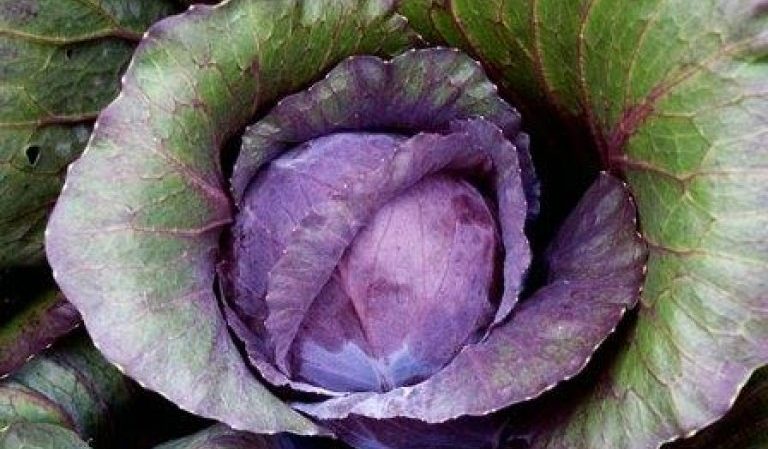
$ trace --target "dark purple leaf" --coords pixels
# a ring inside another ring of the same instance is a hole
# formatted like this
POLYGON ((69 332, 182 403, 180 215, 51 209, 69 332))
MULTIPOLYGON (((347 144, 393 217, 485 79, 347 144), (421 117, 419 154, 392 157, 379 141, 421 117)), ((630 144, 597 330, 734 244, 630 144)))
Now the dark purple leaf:
MULTIPOLYGON (((232 265, 239 267, 229 278, 242 285, 235 290, 243 295, 235 298, 240 304, 257 303, 259 288, 264 288, 265 266, 270 267, 265 301, 268 311, 265 328, 251 329, 257 338, 241 335, 254 360, 264 356, 257 351, 264 338, 258 338, 258 331, 266 331, 274 343, 277 366, 287 375, 287 355, 308 310, 331 276, 353 238, 381 207, 417 183, 425 176, 445 170, 485 174, 493 179, 498 198, 502 237, 507 253, 504 277, 509 280, 502 302, 511 305, 526 266, 529 252, 522 229, 525 218, 525 202, 518 178, 517 160, 514 149, 495 126, 483 119, 453 124, 448 134, 420 134, 397 145, 372 147, 379 151, 368 162, 369 168, 350 178, 338 191, 315 189, 313 193, 301 194, 288 201, 293 190, 276 188, 258 180, 253 185, 253 192, 246 195, 246 204, 235 225, 232 265), (301 216, 303 200, 324 193, 329 196, 326 200, 304 205, 304 217, 297 223, 289 224, 289 241, 276 248, 274 261, 264 261, 269 255, 260 246, 244 243, 236 237, 249 236, 254 228, 259 234, 274 237, 285 233, 285 216, 267 213, 262 215, 248 212, 256 208, 280 203, 288 217, 301 216), (283 201, 268 199, 276 193, 283 201), (256 200, 253 204, 250 200, 252 194, 256 200)), ((359 137, 356 141, 351 135, 321 139, 337 145, 314 145, 298 155, 305 155, 306 163, 300 158, 278 159, 276 166, 293 166, 304 179, 309 172, 314 181, 292 181, 293 187, 322 180, 329 173, 346 173, 345 161, 366 159, 343 157, 362 148, 371 150, 370 137, 359 137)), ((482 314, 470 320, 469 326, 482 324, 482 314)), ((276 379, 278 384, 286 384, 285 380, 276 379)), ((263 370, 269 378, 271 372, 263 370)), ((264 173, 269 178, 270 169, 264 173)))
POLYGON ((293 347, 296 374, 308 382, 341 392, 362 391, 384 391, 425 380, 452 359, 463 346, 476 340, 491 321, 495 308, 490 296, 494 271, 497 240, 494 218, 482 196, 468 183, 445 176, 437 175, 425 178, 380 208, 353 241, 320 294, 311 305, 293 347))

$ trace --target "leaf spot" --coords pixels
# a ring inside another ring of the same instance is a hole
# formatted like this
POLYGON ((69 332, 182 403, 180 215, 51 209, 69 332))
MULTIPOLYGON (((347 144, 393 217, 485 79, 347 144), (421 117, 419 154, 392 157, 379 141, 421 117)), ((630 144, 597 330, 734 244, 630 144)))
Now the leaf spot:
POLYGON ((41 148, 37 145, 29 145, 25 150, 25 155, 30 166, 35 167, 39 161, 41 152, 41 148))

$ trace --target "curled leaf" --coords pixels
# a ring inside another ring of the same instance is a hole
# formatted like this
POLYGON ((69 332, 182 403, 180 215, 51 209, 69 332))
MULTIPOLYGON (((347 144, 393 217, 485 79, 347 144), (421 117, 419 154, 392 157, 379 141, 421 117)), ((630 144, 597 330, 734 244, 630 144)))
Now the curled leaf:
POLYGON ((378 419, 407 417, 435 424, 467 415, 484 415, 533 398, 581 371, 596 349, 615 328, 626 310, 634 306, 637 300, 647 254, 644 242, 637 236, 634 219, 635 206, 621 182, 604 173, 594 183, 566 221, 549 250, 550 279, 548 283, 515 309, 508 321, 492 330, 485 340, 465 346, 447 366, 423 382, 382 393, 356 393, 316 403, 296 405, 300 409, 322 420, 337 420, 356 415, 378 419), (467 382, 470 377, 481 381, 467 382))

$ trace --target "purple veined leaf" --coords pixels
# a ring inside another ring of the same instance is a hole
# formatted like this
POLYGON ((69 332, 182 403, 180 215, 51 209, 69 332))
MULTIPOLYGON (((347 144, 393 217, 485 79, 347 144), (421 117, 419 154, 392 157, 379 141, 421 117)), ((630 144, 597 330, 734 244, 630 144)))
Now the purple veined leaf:
MULTIPOLYGON (((317 158, 316 168, 306 167, 313 174, 300 180, 295 164, 286 163, 271 170, 256 181, 252 179, 259 169, 280 154, 308 140, 337 132, 350 132, 357 129, 410 134, 423 131, 434 132, 447 130, 452 120, 481 116, 496 124, 516 146, 528 205, 528 219, 536 216, 538 205, 537 185, 530 161, 527 136, 519 132, 520 118, 516 111, 497 96, 495 89, 474 61, 450 48, 407 52, 389 61, 367 56, 350 58, 335 68, 320 81, 304 91, 282 99, 273 111, 250 127, 243 136, 244 146, 235 167, 232 184, 235 200, 239 202, 250 183, 268 183, 259 194, 240 206, 244 211, 235 226, 231 253, 223 267, 221 279, 225 286, 224 296, 229 298, 229 323, 247 346, 252 361, 271 383, 331 395, 336 393, 306 383, 291 381, 265 361, 267 343, 261 323, 266 319, 266 308, 251 298, 266 295, 266 272, 275 261, 289 233, 296 225, 291 219, 305 215, 307 199, 331 185, 342 186, 365 159, 335 166, 336 161, 317 158), (249 230, 250 226, 269 229, 266 234, 249 230), (275 207, 286 211, 271 213, 275 207), (250 251, 247 246, 263 250, 250 251)), ((521 241, 522 226, 515 208, 507 208, 505 223, 506 244, 510 249, 507 273, 507 292, 496 319, 501 320, 506 316, 516 300, 522 273, 527 266, 526 249, 516 247, 516 241, 521 241)), ((313 288, 317 294, 323 282, 313 288)))
POLYGON ((404 190, 377 210, 355 237, 353 243, 337 263, 334 271, 308 309, 303 321, 308 324, 297 333, 293 346, 293 362, 295 375, 313 384, 327 386, 341 392, 386 391, 399 386, 412 385, 428 378, 450 361, 463 346, 480 338, 496 312, 490 296, 494 280, 498 241, 494 219, 486 201, 470 183, 443 175, 428 175, 416 184, 404 190))
POLYGON ((765 2, 749 0, 707 0, 695 6, 683 0, 643 0, 632 2, 586 0, 563 3, 555 0, 513 2, 494 0, 480 4, 471 0, 409 0, 399 7, 421 34, 436 43, 446 42, 469 52, 486 66, 495 81, 518 102, 523 111, 542 104, 557 118, 590 131, 590 143, 600 154, 605 167, 624 173, 636 199, 645 235, 650 245, 648 272, 638 317, 618 352, 586 395, 561 403, 562 416, 555 423, 544 419, 532 446, 536 448, 656 448, 666 441, 685 436, 720 418, 729 409, 751 372, 768 361, 768 306, 765 300, 768 257, 766 227, 765 136, 768 129, 765 2))
POLYGON ((171 0, 108 0, 88 3, 77 0, 46 1, 36 0, 1 0, 0 5, 0 99, 0 182, 3 188, 0 198, 0 267, 44 265, 43 234, 47 219, 64 180, 64 168, 83 152, 98 112, 117 95, 120 76, 143 32, 154 22, 178 9, 171 0))
POLYGON ((398 130, 402 133, 445 131, 452 120, 482 117, 494 123, 517 148, 528 207, 528 219, 534 218, 538 210, 539 195, 536 177, 532 164, 527 136, 521 132, 521 119, 519 113, 499 96, 495 85, 491 83, 478 64, 466 55, 453 49, 437 48, 424 50, 411 50, 388 61, 369 56, 357 56, 345 60, 309 89, 281 99, 273 111, 247 129, 243 137, 243 150, 238 158, 232 180, 232 189, 236 202, 240 201, 245 190, 260 167, 281 153, 299 144, 324 135, 342 131, 357 130, 379 131, 398 130))
POLYGON ((258 108, 308 83, 340 59, 355 53, 391 54, 412 44, 414 39, 401 16, 394 15, 392 2, 381 0, 357 2, 259 2, 234 0, 211 7, 197 5, 184 14, 161 21, 150 29, 126 72, 121 96, 100 114, 92 139, 83 156, 70 169, 65 187, 49 222, 46 249, 56 279, 68 299, 78 308, 96 345, 111 361, 148 388, 159 392, 186 410, 225 422, 235 428, 267 433, 288 431, 304 435, 324 432, 306 418, 287 407, 255 378, 231 339, 214 294, 215 263, 220 230, 232 221, 231 208, 220 171, 219 148, 230 134, 244 125, 258 108))
POLYGON ((546 256, 550 270, 549 282, 514 310, 509 320, 492 331, 486 340, 465 347, 445 368, 421 383, 383 393, 358 393, 314 403, 296 404, 297 408, 321 420, 354 419, 355 415, 378 419, 408 417, 436 424, 465 415, 484 415, 533 398, 550 389, 558 383, 579 373, 590 359, 594 351, 617 326, 625 311, 636 304, 644 274, 647 253, 645 244, 637 233, 634 204, 622 183, 609 175, 601 174, 563 225, 546 256))
MULTIPOLYGON (((354 273, 367 263, 376 263, 372 259, 366 262, 371 253, 360 240, 367 238, 357 233, 370 219, 374 212, 384 214, 380 220, 387 220, 387 211, 401 208, 399 213, 408 213, 410 208, 397 200, 389 209, 383 206, 395 198, 408 198, 407 189, 416 189, 423 178, 441 171, 488 173, 494 178, 494 190, 498 192, 503 231, 509 258, 526 261, 529 250, 522 231, 526 210, 523 190, 519 180, 515 149, 502 135, 499 129, 485 120, 479 119, 474 121, 454 122, 445 135, 424 133, 406 140, 362 134, 340 134, 316 140, 313 146, 302 148, 295 158, 278 159, 277 169, 283 165, 294 170, 294 186, 296 177, 312 177, 316 183, 331 187, 325 191, 318 188, 290 197, 294 192, 284 188, 274 188, 270 182, 255 181, 253 197, 246 197, 248 202, 241 217, 242 226, 235 224, 237 256, 235 260, 244 266, 236 278, 246 293, 256 291, 260 286, 265 289, 265 302, 269 310, 265 322, 266 330, 277 347, 276 360, 279 368, 287 371, 287 355, 303 321, 308 323, 307 343, 311 345, 320 342, 311 333, 314 318, 326 321, 330 316, 324 316, 322 308, 314 312, 310 309, 314 302, 326 301, 321 298, 315 300, 335 270, 341 270, 338 275, 349 277, 344 288, 357 298, 354 306, 361 321, 336 325, 350 324, 349 333, 358 325, 365 327, 368 342, 392 356, 400 349, 380 347, 386 343, 373 334, 387 335, 387 322, 360 315, 365 307, 374 317, 383 314, 397 320, 397 309, 376 311, 371 309, 374 298, 366 295, 375 280, 383 289, 388 285, 393 289, 380 298, 386 302, 397 298, 387 298, 388 294, 411 296, 410 288, 397 290, 396 284, 422 283, 425 278, 406 280, 399 274, 386 275, 383 271, 354 273), (268 235, 276 239, 287 238, 284 248, 277 247, 277 259, 269 267, 263 245, 254 244, 246 237, 251 229, 256 229, 255 235, 268 235), (354 177, 335 179, 339 187, 324 181, 323 165, 329 168, 328 174, 344 173, 348 164, 366 167, 352 170, 354 177), (362 253, 349 255, 357 260, 340 262, 343 253, 354 238, 362 253), (267 215, 254 208, 269 208, 278 203, 282 203, 286 215, 278 214, 267 215), (291 216, 302 213, 306 216, 299 221, 290 223, 291 216), (330 195, 320 202, 312 196, 330 195), (367 156, 352 156, 363 151, 367 156), (350 267, 348 273, 341 265, 350 267), (331 161, 350 161, 339 164, 331 161)), ((431 299, 436 307, 442 299, 455 303, 456 313, 466 312, 467 323, 458 322, 455 328, 446 324, 443 342, 457 349, 443 348, 446 358, 436 354, 430 354, 430 344, 418 350, 421 344, 418 329, 402 343, 408 346, 402 368, 406 377, 419 359, 427 365, 421 367, 432 371, 444 364, 470 335, 480 331, 472 328, 481 323, 489 324, 495 313, 489 302, 484 308, 482 303, 488 295, 493 271, 496 241, 493 217, 479 194, 473 193, 474 189, 444 178, 437 178, 425 189, 440 188, 449 189, 447 195, 457 195, 455 200, 465 202, 455 205, 449 203, 443 207, 459 207, 454 218, 448 216, 439 219, 468 221, 465 230, 472 239, 487 239, 487 248, 478 247, 475 255, 469 250, 463 248, 468 242, 456 242, 453 247, 450 240, 440 244, 448 248, 457 248, 459 257, 479 258, 478 263, 486 257, 487 267, 484 271, 485 281, 473 280, 476 275, 468 269, 467 277, 456 285, 447 283, 448 290, 431 299), (465 288, 477 289, 476 301, 463 297, 465 288), (475 317, 462 301, 475 302, 480 306, 475 317), (483 216, 486 224, 483 234, 472 231, 482 229, 483 216)), ((426 298, 418 303, 427 311, 416 309, 406 312, 417 297, 429 296, 426 291, 414 294, 413 302, 404 304, 402 312, 418 314, 429 311, 432 303, 426 298)), ((371 355, 377 350, 358 338, 346 342, 371 355)), ((514 285, 523 274, 514 263, 505 274, 514 285)), ((468 259, 451 260, 444 258, 438 264, 449 269, 455 263, 473 263, 468 259)), ((437 322, 452 319, 436 309, 437 322)), ((435 234, 435 238, 458 238, 452 232, 446 236, 435 234)), ((305 361, 310 364, 320 362, 314 357, 305 361)), ((401 233, 392 237, 394 243, 401 238, 401 233)), ((400 221, 406 226, 409 220, 404 216, 400 221)), ((434 250, 430 250, 430 257, 438 257, 434 250)), ((268 178, 274 172, 270 169, 265 172, 268 178)), ((385 371, 391 372, 395 367, 391 365, 385 371)), ((383 387, 367 385, 375 390, 383 387)), ((375 225, 371 232, 378 232, 375 225)), ((465 273, 456 273, 461 278, 465 273)), ((510 294, 516 294, 513 287, 510 294)), ((337 299, 346 302, 350 299, 337 299)), ((419 264, 417 257, 413 262, 419 264)))

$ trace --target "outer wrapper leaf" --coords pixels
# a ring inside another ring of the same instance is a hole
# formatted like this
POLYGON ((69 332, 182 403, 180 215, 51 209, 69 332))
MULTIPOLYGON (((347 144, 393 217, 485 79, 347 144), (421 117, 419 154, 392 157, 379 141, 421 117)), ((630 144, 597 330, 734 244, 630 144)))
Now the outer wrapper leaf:
POLYGON ((752 371, 768 361, 768 286, 768 228, 765 217, 768 185, 765 181, 768 116, 767 16, 765 2, 748 0, 690 2, 683 0, 644 0, 629 2, 602 0, 561 1, 545 0, 475 2, 471 0, 433 1, 405 1, 400 7, 424 35, 467 49, 484 62, 505 88, 527 105, 544 102, 568 120, 587 125, 606 165, 626 174, 637 200, 645 235, 652 248, 639 316, 614 360, 594 388, 558 418, 536 429, 534 448, 649 448, 693 432, 724 415, 752 371))
POLYGON ((259 107, 305 85, 343 57, 356 53, 392 53, 411 44, 403 19, 393 14, 389 1, 231 1, 213 7, 196 6, 186 13, 161 22, 150 29, 126 74, 122 95, 100 115, 91 143, 81 159, 73 164, 61 198, 50 221, 47 251, 57 279, 67 297, 78 307, 96 344, 114 362, 147 387, 160 392, 185 409, 258 433, 285 431, 307 434, 320 432, 310 421, 293 411, 264 388, 246 366, 229 335, 214 295, 214 264, 220 229, 231 222, 231 209, 219 166, 219 149, 228 135, 244 125, 259 107))
POLYGON ((109 0, 97 2, 72 0, 0 0, 0 267, 35 264, 43 261, 43 230, 51 208, 62 185, 66 166, 78 156, 85 146, 96 114, 117 94, 119 77, 143 31, 156 20, 173 12, 175 7, 170 0, 109 0))

